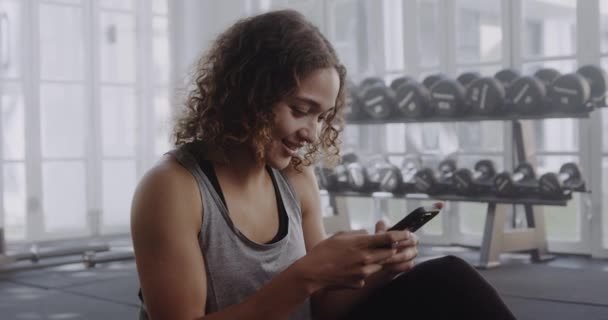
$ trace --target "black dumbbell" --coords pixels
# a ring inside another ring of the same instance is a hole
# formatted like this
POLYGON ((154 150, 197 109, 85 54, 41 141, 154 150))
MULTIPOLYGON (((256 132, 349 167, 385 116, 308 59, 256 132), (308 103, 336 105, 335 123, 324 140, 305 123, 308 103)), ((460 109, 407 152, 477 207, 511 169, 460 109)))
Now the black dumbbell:
POLYGON ((504 107, 506 92, 502 83, 494 77, 483 77, 473 81, 467 89, 466 100, 470 107, 472 113, 480 115, 486 115, 502 113, 505 107, 504 107))
POLYGON ((508 172, 502 172, 496 175, 494 179, 494 185, 497 195, 503 196, 533 195, 538 193, 539 185, 538 181, 536 178, 535 172, 533 168, 529 163, 523 162, 518 165, 514 171, 513 176, 508 172))
POLYGON ((429 105, 430 101, 430 92, 426 86, 416 81, 412 80, 401 85, 395 89, 396 110, 402 115, 407 118, 421 118, 432 114, 432 110, 429 105))
POLYGON ((455 191, 453 187, 453 174, 457 169, 455 160, 451 159, 446 159, 441 161, 438 167, 438 175, 430 168, 424 168, 415 173, 415 189, 419 192, 429 194, 449 193, 455 191))
POLYGON ((389 171, 394 167, 387 158, 386 156, 378 156, 371 159, 365 166, 369 180, 368 191, 380 191, 382 181, 388 171, 389 171))
POLYGON ((479 78, 479 74, 471 72, 461 75, 458 80, 446 79, 442 79, 435 84, 430 91, 430 106, 434 113, 443 116, 449 116, 451 117, 468 113, 469 106, 466 100, 466 87, 463 83, 470 84, 475 79, 479 78))
POLYGON ((587 110, 591 105, 591 90, 590 83, 581 75, 577 73, 571 73, 562 75, 555 79, 549 87, 548 92, 549 100, 551 104, 551 108, 555 111, 572 112, 577 112, 587 110))
POLYGON ((380 170, 381 179, 380 190, 396 194, 415 193, 414 183, 415 181, 414 177, 417 171, 420 167, 420 159, 416 156, 406 156, 403 161, 401 168, 392 165, 384 170, 380 170))
POLYGON ((546 87, 547 87, 553 83, 561 74, 558 70, 551 68, 540 68, 542 69, 538 69, 534 74, 534 77, 538 78, 540 81, 544 83, 546 87))
POLYGON ((574 191, 583 192, 585 191, 585 182, 582 177, 579 167, 575 163, 569 162, 560 167, 559 174, 553 173, 546 173, 541 176, 539 180, 540 189, 540 193, 545 196, 552 198, 562 198, 574 191))
POLYGON ((506 90, 514 81, 520 77, 520 73, 517 70, 513 69, 505 69, 498 71, 494 76, 494 78, 498 80, 506 90))
POLYGON ((493 193, 494 187, 494 178, 496 174, 495 166, 493 161, 486 159, 478 161, 475 165, 473 172, 466 168, 461 168, 455 171, 453 178, 455 191, 460 194, 467 195, 488 194, 493 193))
POLYGON ((537 114, 545 112, 547 109, 547 88, 541 80, 533 76, 523 76, 516 79, 506 90, 506 105, 513 108, 513 110, 505 110, 510 113, 529 114, 537 114))
POLYGON ((347 81, 346 87, 347 91, 345 104, 344 111, 344 116, 346 120, 361 120, 367 117, 363 111, 362 107, 361 98, 359 97, 358 88, 352 81, 347 81))
POLYGON ((431 88, 441 80, 446 79, 447 79, 447 76, 443 74, 439 73, 435 74, 433 74, 428 76, 423 79, 422 83, 428 90, 433 89, 431 88))
POLYGON ((349 183, 347 166, 351 163, 354 163, 358 161, 358 157, 355 153, 347 152, 341 158, 340 163, 333 168, 328 168, 322 163, 315 167, 315 174, 320 188, 329 191, 346 191, 349 187, 349 183))
POLYGON ((391 82, 390 87, 395 93, 399 87, 411 81, 415 81, 416 80, 412 77, 407 76, 404 76, 396 78, 391 82))
POLYGON ((590 85, 591 95, 591 101, 595 107, 602 107, 606 106, 606 93, 608 89, 608 74, 600 67, 592 65, 587 65, 580 67, 577 71, 577 73, 583 76, 587 81, 590 85))
POLYGON ((375 119, 385 119, 391 116, 395 110, 395 99, 394 92, 388 87, 386 85, 382 79, 378 78, 369 78, 360 83, 359 90, 363 109, 370 118, 375 119))

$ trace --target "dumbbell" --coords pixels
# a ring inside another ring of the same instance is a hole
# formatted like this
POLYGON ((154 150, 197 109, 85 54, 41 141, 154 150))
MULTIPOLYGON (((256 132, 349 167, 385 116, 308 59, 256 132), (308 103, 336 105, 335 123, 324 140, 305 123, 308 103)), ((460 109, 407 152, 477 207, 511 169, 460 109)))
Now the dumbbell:
POLYGON ((430 91, 430 105, 432 110, 438 115, 451 117, 464 114, 468 112, 468 105, 466 102, 466 85, 470 84, 475 79, 479 78, 479 74, 470 72, 462 75, 456 80, 446 78, 439 81, 434 85, 430 91))
POLYGON ((580 192, 585 191, 585 182, 582 178, 579 167, 574 163, 570 162, 562 165, 559 171, 559 174, 553 173, 546 173, 541 176, 539 180, 540 189, 540 193, 545 196, 552 198, 560 198, 574 191, 578 191, 580 192))
POLYGON ((571 73, 563 75, 556 79, 550 88, 549 95, 553 107, 557 110, 565 112, 582 112, 594 106, 602 106, 605 104, 607 77, 606 73, 602 68, 591 65, 587 65, 578 69, 576 73, 571 73))
POLYGON ((446 79, 447 79, 447 76, 441 73, 436 73, 438 74, 433 74, 428 76, 423 79, 422 83, 428 90, 433 89, 431 88, 441 80, 446 79))
POLYGON ((329 191, 343 191, 347 190, 349 186, 348 171, 347 167, 350 163, 354 163, 358 161, 358 157, 355 153, 347 152, 341 158, 340 164, 339 164, 334 168, 328 168, 324 167, 323 163, 315 167, 315 174, 320 188, 329 191))
POLYGON ((398 88, 407 83, 411 81, 415 81, 416 80, 412 77, 407 76, 404 76, 396 78, 391 82, 390 87, 394 92, 396 92, 398 88))
POLYGON ((561 76, 561 74, 558 70, 551 68, 540 68, 542 69, 538 69, 534 74, 534 78, 535 77, 541 81, 547 87, 553 83, 557 78, 561 76))
POLYGON ((394 112, 396 108, 395 105, 395 99, 394 92, 388 87, 386 85, 382 79, 378 78, 368 78, 361 83, 359 87, 363 110, 367 115, 373 119, 385 119, 391 116, 394 112))
POLYGON ((503 69, 494 74, 494 78, 498 80, 502 85, 506 90, 514 81, 520 77, 520 73, 517 70, 513 69, 503 69))
POLYGON ((497 195, 502 196, 532 195, 537 193, 539 188, 539 184, 532 166, 526 162, 518 164, 512 176, 509 172, 502 172, 496 175, 494 179, 494 185, 497 195))
POLYGON ((478 161, 475 165, 473 173, 472 171, 466 168, 461 168, 455 171, 453 176, 454 188, 459 194, 468 195, 485 194, 492 193, 494 186, 494 177, 496 173, 494 162, 487 159, 478 161))
POLYGON ((415 190, 422 193, 431 194, 449 193, 454 190, 453 188, 453 174, 457 169, 455 160, 451 159, 446 159, 441 161, 438 167, 438 176, 432 168, 424 168, 415 173, 415 190))
POLYGON ((606 98, 608 87, 608 74, 600 67, 592 65, 587 65, 580 67, 576 72, 581 75, 588 81, 590 85, 591 95, 591 101, 595 107, 606 107, 606 98))
POLYGON ((544 83, 538 78, 534 76, 521 76, 511 83, 511 84, 506 91, 506 104, 514 109, 506 111, 521 114, 538 114, 547 110, 547 103, 546 99, 547 95, 547 89, 544 83))
POLYGON ((348 80, 346 83, 347 92, 345 100, 344 116, 346 120, 360 120, 366 118, 365 112, 363 112, 361 100, 358 93, 358 88, 352 81, 348 80))
POLYGON ((497 79, 492 77, 483 77, 473 81, 467 89, 466 96, 466 101, 470 106, 472 114, 486 115, 502 113, 505 109, 505 99, 506 93, 504 85, 497 79))
POLYGON ((395 87, 394 92, 395 92, 396 108, 401 115, 407 118, 421 118, 432 114, 429 104, 430 100, 430 94, 429 90, 425 85, 413 80, 412 80, 395 87))
POLYGON ((373 192, 374 191, 380 191, 382 182, 388 172, 391 172, 395 167, 388 159, 386 156, 378 156, 371 159, 365 166, 369 180, 368 190, 373 192))
POLYGON ((420 166, 419 158, 414 156, 406 156, 404 159, 400 169, 396 166, 392 165, 388 168, 380 170, 381 179, 380 190, 396 194, 415 193, 414 183, 415 181, 414 177, 420 166))
POLYGON ((371 192, 375 188, 375 184, 370 180, 370 176, 368 172, 368 168, 360 162, 356 160, 356 162, 347 163, 346 167, 348 184, 348 189, 352 191, 359 192, 371 192))

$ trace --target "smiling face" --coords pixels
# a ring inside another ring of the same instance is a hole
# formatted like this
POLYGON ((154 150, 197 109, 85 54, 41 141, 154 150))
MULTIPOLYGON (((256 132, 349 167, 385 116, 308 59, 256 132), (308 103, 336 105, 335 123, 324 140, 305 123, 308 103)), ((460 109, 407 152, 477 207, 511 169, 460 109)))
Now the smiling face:
POLYGON ((267 164, 278 170, 286 168, 290 163, 293 156, 305 145, 314 143, 318 138, 324 117, 334 109, 340 86, 340 81, 337 71, 333 68, 324 68, 312 72, 306 77, 300 81, 300 85, 294 93, 274 106, 273 111, 275 115, 272 135, 273 139, 265 149, 264 157, 267 164))

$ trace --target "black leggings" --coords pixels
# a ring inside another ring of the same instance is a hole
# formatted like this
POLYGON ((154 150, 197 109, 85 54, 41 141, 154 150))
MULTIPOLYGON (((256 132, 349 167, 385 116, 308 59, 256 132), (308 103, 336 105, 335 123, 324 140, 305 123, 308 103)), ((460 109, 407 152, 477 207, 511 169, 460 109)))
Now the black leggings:
POLYGON ((515 318, 494 289, 480 274, 465 261, 454 256, 448 256, 421 263, 408 272, 396 278, 385 287, 377 291, 364 302, 356 306, 344 320, 391 319, 399 320, 414 319, 489 319, 498 320, 515 318))

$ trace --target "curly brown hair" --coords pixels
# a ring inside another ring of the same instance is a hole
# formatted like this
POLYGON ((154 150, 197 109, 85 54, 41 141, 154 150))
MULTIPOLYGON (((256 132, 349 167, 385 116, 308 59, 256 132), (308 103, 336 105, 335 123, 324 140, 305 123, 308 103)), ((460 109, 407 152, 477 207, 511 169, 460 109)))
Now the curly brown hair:
POLYGON ((321 148, 330 162, 335 162, 339 153, 339 134, 343 128, 342 110, 345 102, 345 87, 346 69, 340 62, 333 47, 317 28, 299 13, 290 9, 265 13, 238 21, 217 38, 207 53, 199 61, 193 76, 192 90, 188 93, 185 111, 177 120, 173 133, 174 145, 178 146, 195 141, 201 144, 204 150, 216 152, 224 162, 228 162, 227 151, 237 146, 251 146, 258 159, 262 160, 265 146, 270 142, 274 116, 272 109, 275 104, 295 93, 300 80, 319 68, 335 68, 339 76, 340 86, 334 109, 323 119, 319 139, 314 143, 308 145, 304 155, 292 158, 291 164, 297 169, 302 165, 308 166, 313 163, 321 148))

